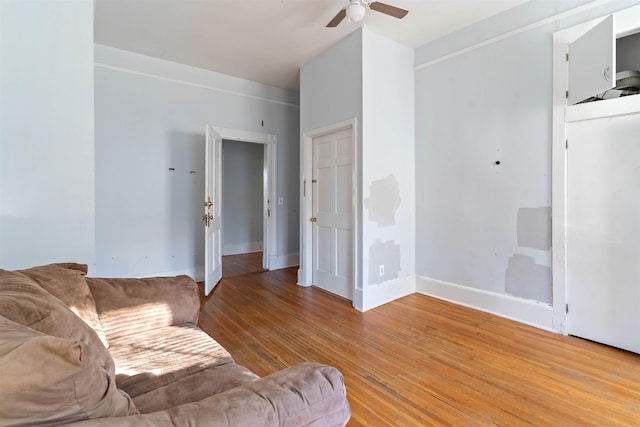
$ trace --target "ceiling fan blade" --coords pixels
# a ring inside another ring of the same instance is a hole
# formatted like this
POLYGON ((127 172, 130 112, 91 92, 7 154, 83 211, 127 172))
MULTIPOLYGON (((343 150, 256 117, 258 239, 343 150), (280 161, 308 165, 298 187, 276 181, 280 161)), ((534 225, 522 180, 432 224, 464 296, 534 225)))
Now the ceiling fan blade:
POLYGON ((396 18, 400 19, 407 15, 410 11, 403 9, 377 1, 375 1, 370 4, 370 9, 389 15, 396 18))
POLYGON ((325 26, 327 27, 335 27, 339 25, 342 20, 346 17, 346 9, 342 9, 342 10, 338 12, 334 18, 325 26))

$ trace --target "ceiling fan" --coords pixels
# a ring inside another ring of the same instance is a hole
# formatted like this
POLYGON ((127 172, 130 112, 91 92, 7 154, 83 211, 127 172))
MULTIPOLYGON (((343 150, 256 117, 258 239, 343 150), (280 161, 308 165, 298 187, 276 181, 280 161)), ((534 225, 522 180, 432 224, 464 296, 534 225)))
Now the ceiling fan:
POLYGON ((345 17, 348 17, 349 22, 360 22, 364 17, 366 9, 370 9, 400 19, 407 15, 409 11, 390 5, 381 2, 369 0, 350 0, 350 4, 338 12, 336 16, 327 24, 327 27, 335 27, 339 25, 345 17))

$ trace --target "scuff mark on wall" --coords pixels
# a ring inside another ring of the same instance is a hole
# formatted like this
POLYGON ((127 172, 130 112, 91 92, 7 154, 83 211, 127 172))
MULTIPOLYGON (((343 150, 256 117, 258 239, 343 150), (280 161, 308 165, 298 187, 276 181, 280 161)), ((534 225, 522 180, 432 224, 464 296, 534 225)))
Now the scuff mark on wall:
POLYGON ((368 220, 376 223, 381 227, 391 226, 395 224, 395 211, 400 207, 400 191, 398 182, 393 175, 386 176, 386 178, 372 182, 370 186, 370 197, 364 200, 365 209, 368 209, 368 220))
POLYGON ((519 208, 517 216, 517 240, 518 246, 543 250, 548 251, 551 246, 551 207, 540 207, 538 208, 519 208))
POLYGON ((534 300, 545 303, 552 304, 552 290, 551 271, 550 267, 536 264, 534 258, 525 255, 515 254, 509 258, 509 262, 508 267, 505 273, 505 291, 509 294, 519 297, 534 300))
POLYGON ((369 285, 379 284, 398 277, 400 269, 400 246, 393 241, 382 242, 376 240, 373 245, 369 247, 369 285), (380 274, 380 267, 383 266, 383 274, 380 274))

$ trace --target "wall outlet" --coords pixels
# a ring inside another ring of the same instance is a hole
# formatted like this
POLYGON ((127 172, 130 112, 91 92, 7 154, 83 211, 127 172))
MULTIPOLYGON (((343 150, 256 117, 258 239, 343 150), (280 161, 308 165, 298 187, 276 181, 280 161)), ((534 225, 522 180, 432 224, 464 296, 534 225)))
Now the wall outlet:
POLYGON ((379 276, 383 276, 384 274, 384 265, 379 265, 379 276))

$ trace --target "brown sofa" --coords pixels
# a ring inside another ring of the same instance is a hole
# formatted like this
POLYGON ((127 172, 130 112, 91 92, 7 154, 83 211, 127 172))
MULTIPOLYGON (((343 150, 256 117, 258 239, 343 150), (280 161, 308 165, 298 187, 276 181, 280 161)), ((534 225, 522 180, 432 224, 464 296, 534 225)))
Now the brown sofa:
POLYGON ((86 277, 87 266, 69 263, 47 265, 20 271, 0 271, 0 426, 73 424, 81 426, 344 426, 351 416, 342 376, 335 368, 314 363, 300 364, 262 378, 236 363, 226 350, 196 326, 199 312, 198 286, 188 277, 137 279, 103 279, 86 277))

